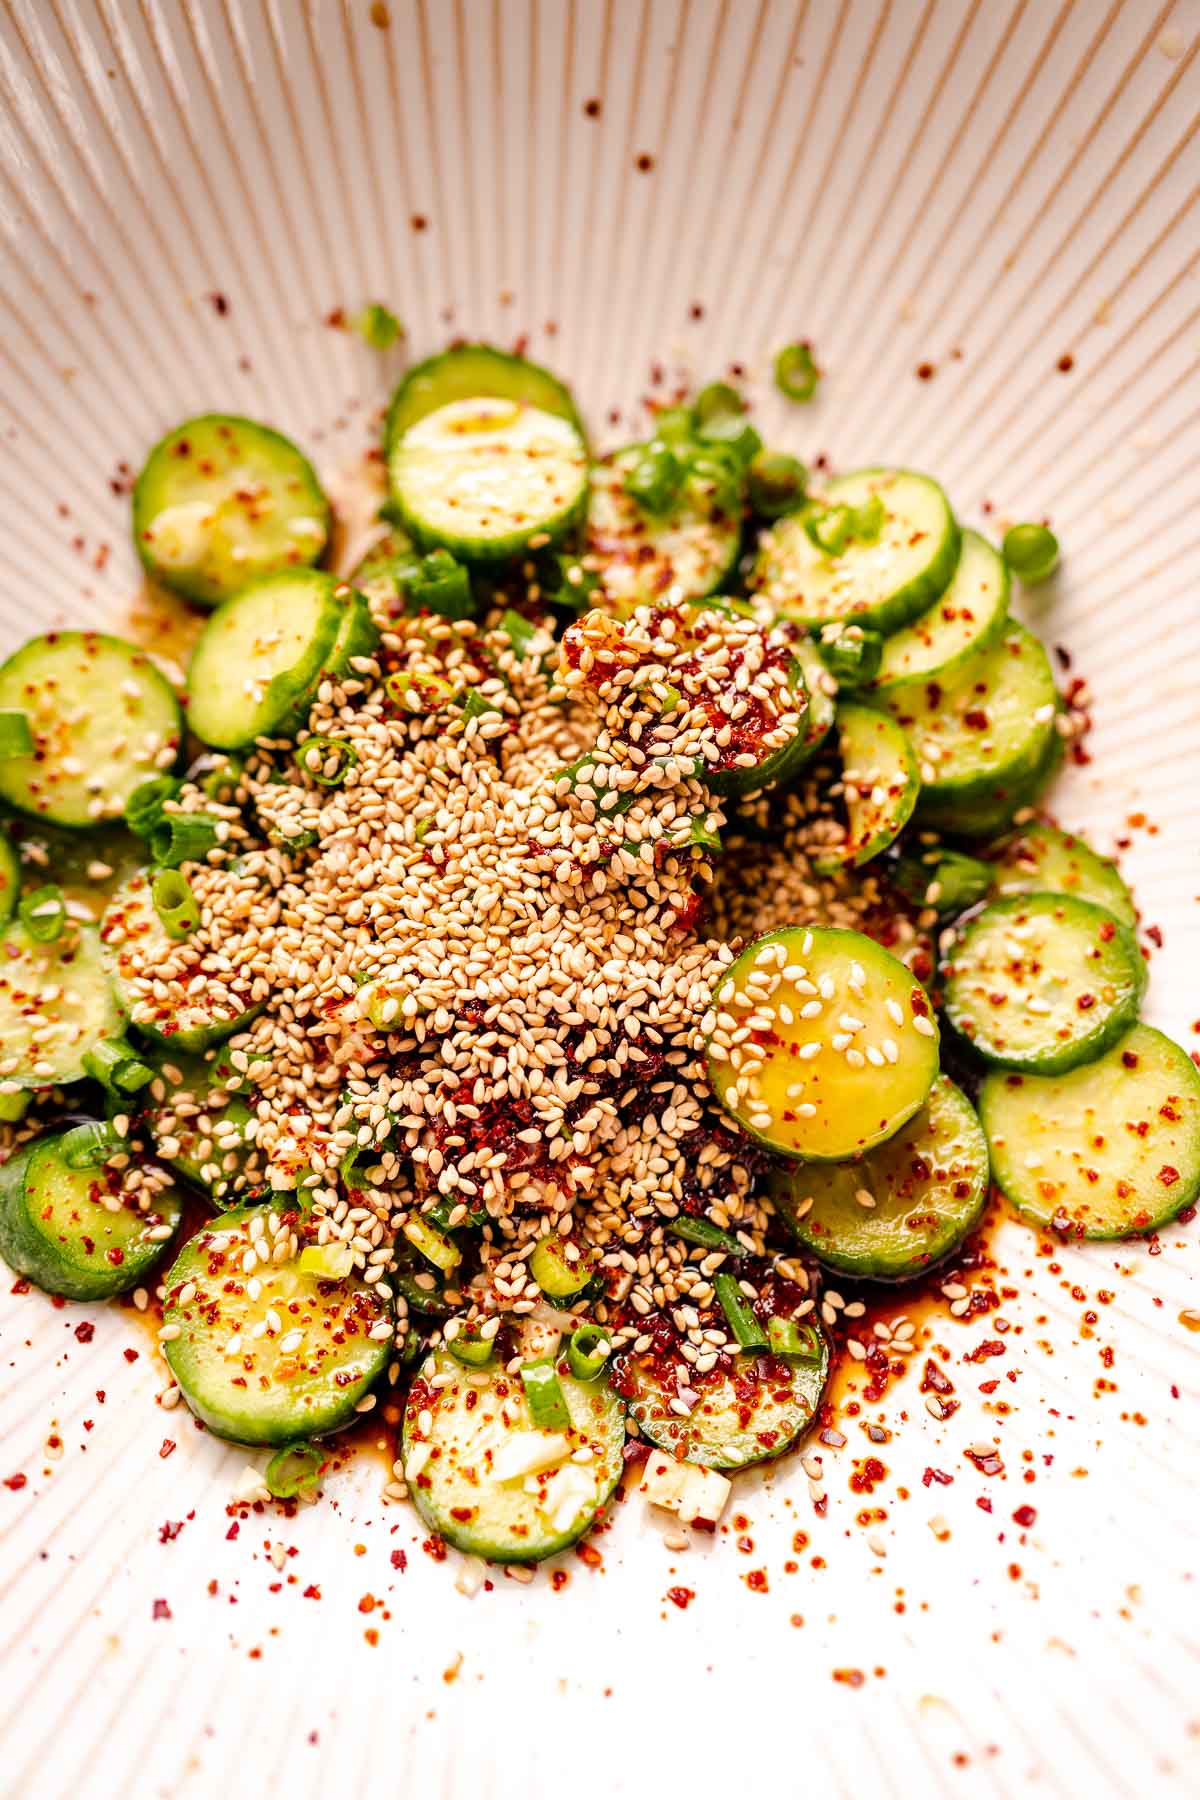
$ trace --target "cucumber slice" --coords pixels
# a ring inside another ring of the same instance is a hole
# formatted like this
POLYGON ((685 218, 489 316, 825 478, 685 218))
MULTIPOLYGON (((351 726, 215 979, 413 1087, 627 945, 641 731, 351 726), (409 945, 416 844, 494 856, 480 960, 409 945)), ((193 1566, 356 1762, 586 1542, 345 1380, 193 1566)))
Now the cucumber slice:
POLYGON ((792 645, 793 653, 802 670, 809 698, 807 716, 806 760, 811 757, 828 736, 833 727, 837 714, 836 694, 830 688, 831 679, 814 641, 807 637, 798 637, 792 645))
POLYGON ((10 925, 0 951, 0 1036, 6 1067, 3 1079, 24 1088, 37 1088, 84 1079, 83 1057, 104 1040, 121 1035, 125 1013, 110 981, 96 928, 67 920, 57 940, 37 943, 19 923, 10 925))
POLYGON ((172 1050, 199 1051, 224 1040, 253 1020, 265 1002, 250 1000, 250 979, 233 974, 223 980, 219 994, 211 983, 199 992, 168 998, 141 993, 138 984, 152 978, 177 991, 180 980, 190 980, 199 970, 199 957, 187 963, 187 940, 181 942, 168 936, 153 905, 150 875, 140 872, 123 885, 113 897, 103 917, 100 929, 105 964, 121 1007, 137 1030, 170 1046, 172 1050), (163 969, 182 969, 182 974, 164 978, 163 969))
POLYGON ((151 1102, 143 1118, 160 1158, 194 1188, 207 1195, 218 1206, 228 1203, 252 1153, 252 1140, 245 1135, 255 1116, 243 1095, 230 1091, 225 1083, 237 1074, 227 1056, 219 1053, 206 1060, 198 1056, 159 1054, 153 1058, 159 1080, 150 1088, 151 1102))
POLYGON ((48 1293, 76 1300, 104 1299, 140 1285, 162 1255, 181 1218, 183 1206, 175 1189, 160 1189, 145 1212, 122 1200, 122 1175, 107 1166, 70 1167, 61 1150, 70 1132, 43 1137, 18 1151, 0 1171, 0 1253, 11 1268, 48 1293))
POLYGON ((828 874, 847 867, 859 867, 881 853, 898 837, 914 811, 921 786, 916 760, 904 731, 893 720, 871 707, 845 702, 837 708, 837 726, 848 831, 842 843, 814 854, 813 865, 818 873, 828 874))
POLYGON ((872 685, 881 690, 904 680, 942 678, 961 665, 965 658, 991 646, 1003 632, 1008 615, 1010 580, 1006 565, 998 553, 979 535, 968 529, 962 533, 960 558, 949 586, 937 601, 913 622, 884 641, 880 666, 872 685))
POLYGON ((11 840, 6 832, 0 831, 0 924, 5 924, 15 912, 21 885, 19 860, 11 840))
POLYGON ((193 650, 189 673, 189 725, 202 740, 219 748, 234 749, 250 745, 260 736, 285 735, 302 724, 323 670, 330 665, 357 598, 351 588, 324 571, 306 570, 263 577, 221 605, 207 622, 193 650))
POLYGON ((781 1155, 802 1160, 837 1161, 862 1153, 897 1132, 924 1104, 938 1069, 938 1031, 926 993, 900 962, 874 941, 847 929, 814 927, 782 929, 753 941, 732 964, 714 996, 715 1023, 707 1042, 708 1073, 717 1099, 746 1134, 781 1155))
POLYGON ((263 1208, 242 1207, 203 1227, 184 1247, 166 1278, 165 1327, 178 1326, 180 1334, 164 1343, 166 1359, 190 1409, 221 1437, 248 1444, 281 1444, 333 1432, 353 1421, 357 1404, 385 1368, 391 1354, 392 1338, 371 1335, 390 1320, 385 1300, 355 1277, 333 1282, 302 1272, 297 1258, 281 1263, 254 1257, 255 1230, 265 1253, 271 1247, 263 1208), (257 1285, 253 1298, 248 1285, 252 1275, 257 1285))
POLYGON ((395 390, 385 422, 384 445, 386 459, 410 428, 432 413, 453 402, 488 397, 512 401, 567 420, 581 438, 586 435, 567 387, 541 366, 488 345, 465 344, 435 355, 412 367, 395 390))
POLYGON ((177 751, 183 737, 182 713, 173 689, 145 652, 119 638, 98 633, 69 631, 32 638, 0 667, 0 708, 25 711, 35 740, 35 755, 0 759, 0 797, 21 812, 67 827, 88 827, 121 815, 132 791, 148 777, 163 773, 163 752, 177 751))
POLYGON ((938 846, 928 850, 912 852, 897 859, 888 872, 891 885, 919 910, 930 906, 940 914, 951 915, 963 912, 985 899, 992 889, 992 870, 988 864, 963 853, 938 846))
POLYGON ((1056 691, 1049 662, 1041 642, 1015 622, 994 645, 966 658, 944 679, 898 681, 880 694, 881 703, 910 735, 923 781, 922 816, 948 803, 967 810, 973 802, 990 801, 1001 787, 1012 790, 1038 769, 1055 734, 1056 691))
POLYGON ((481 1369, 463 1367, 449 1354, 438 1350, 426 1358, 409 1391, 404 1418, 401 1452, 414 1504, 429 1527, 462 1551, 502 1563, 537 1563, 580 1539, 611 1495, 623 1470, 624 1410, 611 1388, 602 1381, 579 1382, 569 1374, 565 1358, 557 1365, 559 1382, 571 1423, 561 1432, 535 1430, 520 1377, 507 1375, 498 1364, 481 1369))
POLYGON ((561 537, 582 513, 587 497, 587 451, 581 434, 567 418, 515 399, 478 395, 451 401, 411 424, 395 442, 387 460, 392 493, 408 530, 423 548, 443 547, 464 558, 485 561, 505 560, 524 551, 535 536, 544 542, 561 537))
POLYGON ((288 439, 265 425, 241 417, 213 414, 186 420, 154 446, 133 489, 133 533, 136 550, 151 576, 199 603, 215 606, 255 577, 317 562, 329 540, 330 507, 310 463, 288 439))
POLYGON ((973 1107, 958 1087, 944 1074, 933 1085, 926 1105, 898 1134, 857 1162, 818 1168, 780 1165, 772 1175, 769 1189, 774 1205, 798 1243, 831 1269, 863 1280, 900 1281, 918 1277, 954 1251, 979 1219, 987 1198, 989 1170, 987 1142, 973 1107))
POLYGON ((864 507, 877 495, 885 511, 877 538, 851 541, 841 555, 828 555, 809 538, 803 513, 789 514, 762 534, 750 586, 777 612, 813 628, 836 621, 851 622, 886 633, 899 629, 926 609, 944 592, 953 577, 959 554, 959 531, 944 492, 930 478, 904 470, 879 468, 858 471, 830 482, 822 498, 828 506, 864 507))
POLYGON ((1112 1239, 1160 1229, 1200 1195, 1200 1072, 1183 1049, 1157 1030, 1138 1023, 1100 1058, 1065 1074, 1042 1076, 993 1073, 984 1078, 979 1110, 988 1139, 994 1178, 1011 1204, 1035 1223, 1093 1239, 1112 1239))
POLYGON ((1136 927, 1138 914, 1132 895, 1113 863, 1094 852, 1082 838, 1041 822, 1025 827, 1001 847, 991 866, 995 893, 1002 897, 1033 892, 1076 895, 1103 907, 1127 927, 1136 927))
POLYGON ((741 540, 741 517, 722 506, 715 482, 698 471, 689 471, 674 505, 661 516, 647 511, 624 490, 624 475, 645 449, 635 443, 611 454, 593 466, 586 532, 588 560, 599 567, 600 590, 596 601, 619 616, 643 604, 674 605, 712 595, 736 564, 741 540))
POLYGON ((1046 745, 1039 763, 1031 772, 1014 780, 1002 779, 986 783, 961 796, 951 793, 940 795, 923 786, 914 817, 920 826, 936 831, 974 838, 994 838, 1009 829, 1018 814, 1031 814, 1063 759, 1064 741, 1055 729, 1046 745))
POLYGON ((1102 907, 1074 897, 1035 893, 992 902, 962 929, 944 967, 944 1013, 954 1031, 988 1061, 1007 1068, 1055 1074, 1097 1057, 1133 1024, 1146 983, 1146 966, 1133 934, 1102 907))
POLYGON ((626 1391, 629 1412, 645 1439, 679 1459, 717 1470, 741 1469, 783 1454, 810 1427, 816 1415, 828 1374, 828 1345, 818 1332, 819 1360, 811 1361, 740 1352, 704 1376, 688 1370, 687 1387, 699 1396, 685 1417, 670 1406, 678 1396, 678 1364, 671 1358, 627 1356, 618 1379, 626 1391))

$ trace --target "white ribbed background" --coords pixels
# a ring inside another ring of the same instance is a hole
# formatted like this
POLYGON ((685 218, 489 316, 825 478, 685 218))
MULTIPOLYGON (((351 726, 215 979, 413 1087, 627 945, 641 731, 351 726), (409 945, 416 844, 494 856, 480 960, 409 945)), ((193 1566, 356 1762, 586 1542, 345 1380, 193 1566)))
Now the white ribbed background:
MULTIPOLYGON (((400 364, 321 322, 331 308, 387 299, 420 354, 457 332, 528 344, 574 383, 599 436, 631 435, 654 363, 705 377, 738 360, 757 378, 780 342, 810 336, 828 373, 815 407, 790 411, 763 390, 767 434, 804 454, 911 462, 940 476, 966 519, 1051 516, 1066 548, 1064 576, 1026 610, 1050 641, 1067 643, 1097 696, 1094 765, 1061 783, 1058 810, 1108 847, 1135 806, 1162 825, 1126 859, 1145 911, 1167 934, 1153 965, 1150 1015, 1190 1042, 1200 950, 1200 751, 1198 159, 1200 0, 391 0, 384 30, 366 0, 6 0, 0 7, 0 220, 6 317, 0 337, 0 634, 7 649, 42 622, 120 619, 137 587, 125 512, 108 479, 178 417, 207 407, 258 414, 299 437, 331 476, 360 453, 400 364)), ((737 1490, 756 1549, 671 1557, 635 1502, 600 1541, 605 1568, 464 1599, 421 1551, 410 1513, 380 1506, 381 1464, 362 1459, 295 1523, 253 1519, 229 1542, 224 1502, 243 1457, 156 1410, 147 1338, 120 1314, 3 1300, 3 1473, 27 1472, 24 1491, 0 1490, 4 1559, 0 1790, 13 1796, 262 1794, 637 1795, 741 1783, 770 1793, 1193 1795, 1199 1788, 1194 1488, 1200 1469, 1200 1344, 1177 1321, 1195 1291, 1196 1229, 1170 1230, 1157 1260, 1142 1246, 1067 1252, 1064 1277, 1117 1292, 1093 1341, 1029 1232, 1009 1224, 999 1244, 1023 1297, 1004 1310, 1027 1328, 977 1379, 1019 1368, 1006 1420, 988 1417, 958 1356, 985 1327, 939 1322, 964 1408, 934 1428, 909 1377, 889 1404, 912 1415, 886 1449, 887 1562, 867 1551, 846 1480, 865 1438, 830 1456, 830 1517, 815 1521, 797 1463, 737 1490), (961 1451, 995 1431, 1009 1477, 986 1484, 961 1451), (294 1544, 296 1583, 273 1595, 267 1538, 294 1544), (797 1525, 813 1537, 798 1574, 781 1572, 797 1525), (1024 1500, 1039 1513, 1024 1545, 1010 1515, 1024 1500), (672 1582, 697 1590, 686 1614, 661 1600, 672 1582), (157 1525, 195 1510, 179 1538, 160 1546, 157 1525), (921 1487, 927 1463, 955 1473, 952 1488, 921 1487), (387 1602, 390 1622, 356 1609, 366 1591, 387 1602), (830 1679, 849 1665, 869 1674, 858 1692, 830 1679), (741 1577, 765 1565, 771 1592, 752 1595, 741 1577), (98 1326, 86 1348, 71 1333, 86 1313, 98 1326)))

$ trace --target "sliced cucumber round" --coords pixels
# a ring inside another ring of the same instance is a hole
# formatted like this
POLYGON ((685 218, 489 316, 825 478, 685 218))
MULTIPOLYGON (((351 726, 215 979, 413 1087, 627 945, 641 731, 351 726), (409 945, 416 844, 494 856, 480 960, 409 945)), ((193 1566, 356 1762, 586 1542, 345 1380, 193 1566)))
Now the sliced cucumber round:
POLYGON ((1114 863, 1098 855, 1083 839, 1046 823, 1032 823, 1002 845, 991 864, 994 892, 1001 897, 1034 892, 1075 895, 1103 907, 1123 924, 1134 929, 1138 916, 1133 897, 1114 863))
POLYGON ((715 481, 698 470, 688 472, 675 502, 663 515, 648 512, 625 490, 624 477, 645 448, 635 444, 610 454, 592 468, 586 535, 589 560, 599 565, 600 592, 596 601, 620 615, 644 604, 675 605, 704 598, 720 587, 735 565, 741 541, 741 517, 723 505, 715 481))
POLYGON ((623 1470, 624 1414, 619 1400, 604 1380, 581 1382, 569 1375, 565 1359, 557 1366, 558 1381, 571 1425, 558 1432, 534 1428, 521 1377, 507 1375, 497 1363, 480 1369, 465 1367, 443 1350, 430 1354, 417 1373, 406 1401, 401 1450, 410 1492, 420 1514, 432 1530, 464 1552, 502 1563, 539 1562, 578 1541, 611 1495, 623 1470))
POLYGON ((430 414, 453 402, 488 397, 512 401, 567 420, 582 439, 585 432, 567 387, 542 366, 485 344, 463 344, 425 359, 407 372, 393 395, 385 423, 384 446, 386 458, 409 429, 430 414))
POLYGON ((388 471, 393 498, 408 530, 423 549, 442 547, 469 560, 496 562, 522 553, 534 536, 544 542, 560 538, 581 515, 587 498, 587 451, 582 437, 570 419, 520 400, 484 394, 452 400, 408 426, 389 452, 388 471))
POLYGON ((792 646, 793 653, 801 667, 809 697, 809 704, 806 716, 806 760, 811 758, 833 728, 837 713, 837 705, 835 695, 830 686, 831 678, 813 640, 806 636, 796 638, 792 646))
POLYGON ((229 1198, 252 1153, 252 1137, 246 1134, 255 1117, 245 1098, 226 1084, 237 1075, 226 1053, 210 1053, 210 1058, 163 1052, 152 1057, 157 1071, 144 1120, 161 1160, 179 1174, 189 1186, 207 1195, 217 1207, 233 1203, 229 1198))
POLYGON ((56 940, 44 943, 34 940, 21 924, 11 923, 0 949, 0 1043, 6 1060, 16 1059, 16 1066, 2 1077, 24 1089, 81 1081, 86 1074, 82 1059, 102 1041, 121 1035, 125 1013, 109 977, 97 929, 68 920, 56 940))
POLYGON ((684 1417, 670 1403, 678 1397, 678 1365, 673 1359, 648 1356, 627 1356, 619 1378, 626 1393, 629 1412, 645 1439, 678 1459, 718 1470, 741 1469, 783 1454, 813 1424, 827 1378, 829 1357, 825 1338, 817 1331, 814 1360, 740 1352, 705 1376, 688 1370, 687 1388, 698 1396, 684 1417))
POLYGON ((926 1106, 896 1135, 857 1162, 819 1167, 779 1166, 772 1175, 769 1189, 774 1205, 799 1244, 829 1268, 859 1279, 897 1281, 916 1278, 951 1254, 977 1222, 987 1199, 989 1168, 987 1144, 976 1113, 962 1091, 943 1074, 933 1085, 926 1106))
POLYGON ((776 612, 813 628, 839 620, 888 633, 905 625, 937 600, 953 578, 959 554, 959 530, 943 490, 926 476, 899 469, 871 468, 848 474, 829 483, 821 499, 827 507, 863 508, 878 498, 884 510, 877 536, 851 539, 839 555, 827 554, 808 534, 805 511, 789 514, 761 535, 752 581, 753 588, 776 612))
POLYGON ((1182 1048, 1155 1029, 1139 1023, 1098 1059, 1063 1075, 1045 1076, 991 1073, 980 1090, 980 1113, 988 1139, 994 1178, 1010 1202, 1034 1222, 1086 1238, 1111 1239, 1159 1229, 1200 1196, 1200 1072, 1182 1048))
POLYGON ((21 881, 19 860, 11 839, 6 832, 0 831, 0 924, 6 924, 15 911, 20 892, 21 881))
POLYGON ((183 946, 168 935, 154 907, 149 874, 139 873, 126 882, 110 900, 100 926, 105 964, 121 1008, 139 1031, 180 1051, 195 1052, 219 1043, 250 1022, 265 1003, 250 1000, 250 977, 228 976, 218 998, 211 983, 201 990, 175 999, 144 995, 136 984, 158 978, 163 967, 177 964, 183 946), (246 1003, 233 1005, 227 997, 240 991, 246 1003))
POLYGON ((880 666, 872 685, 879 690, 904 680, 942 678, 960 665, 965 658, 991 646, 1005 630, 1010 594, 1010 577, 1002 557, 979 535, 966 529, 962 534, 960 555, 952 581, 937 601, 916 619, 884 641, 880 666))
POLYGON ((962 928, 943 968, 945 1016, 954 1031, 988 1061, 1007 1068, 1048 1073, 1060 1072, 1097 1057, 1133 1024, 1146 983, 1146 965, 1133 934, 1102 907, 1074 897, 1034 893, 993 902, 962 928))
POLYGON ((718 1101, 745 1133, 782 1156, 813 1161, 839 1161, 864 1152, 896 1133, 924 1104, 938 1069, 938 1033, 926 992, 898 960, 871 939, 845 929, 814 927, 778 930, 752 942, 731 965, 713 997, 715 1023, 707 1042, 708 1073, 718 1101))
POLYGON ((198 737, 217 748, 234 749, 250 745, 260 736, 287 735, 302 723, 324 669, 332 666, 339 641, 351 628, 361 597, 331 574, 314 569, 267 576, 240 591, 218 608, 206 624, 194 648, 189 671, 189 724, 198 737))
POLYGON ((904 731, 888 716, 869 706, 844 702, 837 708, 837 729, 848 830, 842 843, 815 851, 812 861, 818 873, 832 873, 843 868, 861 866, 880 854, 898 837, 915 809, 921 785, 915 757, 904 731))
POLYGON ((17 1151, 0 1172, 0 1253, 9 1267, 48 1293, 76 1300, 104 1299, 140 1285, 163 1253, 182 1216, 182 1203, 175 1189, 160 1189, 145 1212, 122 1198, 122 1174, 106 1165, 73 1167, 62 1154, 69 1132, 43 1137, 17 1151))
POLYGON ((1041 642, 1014 622, 994 645, 965 658, 943 679, 913 679, 895 683, 881 692, 881 703, 908 733, 917 757, 923 783, 922 812, 950 803, 962 808, 990 799, 1000 785, 1012 789, 1038 769, 1055 734, 1056 691, 1049 662, 1041 642))
POLYGON ((166 585, 204 605, 216 605, 257 576, 316 563, 324 550, 330 533, 330 507, 311 465, 292 442, 267 426, 240 417, 212 414, 189 419, 169 433, 153 448, 133 490, 133 543, 147 570, 166 585))
POLYGON ((165 1327, 178 1327, 178 1335, 164 1342, 166 1359, 189 1407, 215 1434, 246 1444, 284 1444, 335 1431, 353 1421, 357 1404, 383 1371, 391 1355, 392 1337, 372 1335, 389 1321, 388 1305, 374 1289, 353 1276, 335 1282, 304 1273, 297 1258, 280 1264, 255 1253, 256 1242, 269 1252, 265 1209, 244 1206, 205 1226, 184 1246, 166 1278, 165 1327))
POLYGON ((915 814, 916 822, 927 829, 973 838, 994 838, 1009 829, 1018 814, 1032 813, 1063 760, 1064 740, 1054 729, 1034 770, 1014 778, 1002 777, 969 788, 965 793, 937 792, 923 785, 915 814))
POLYGON ((98 633, 69 631, 32 638, 0 667, 0 710, 15 709, 27 715, 36 748, 32 756, 0 759, 0 797, 23 813, 67 827, 89 827, 120 816, 132 791, 148 777, 163 773, 163 753, 178 751, 183 739, 182 714, 174 690, 144 651, 119 638, 98 633))

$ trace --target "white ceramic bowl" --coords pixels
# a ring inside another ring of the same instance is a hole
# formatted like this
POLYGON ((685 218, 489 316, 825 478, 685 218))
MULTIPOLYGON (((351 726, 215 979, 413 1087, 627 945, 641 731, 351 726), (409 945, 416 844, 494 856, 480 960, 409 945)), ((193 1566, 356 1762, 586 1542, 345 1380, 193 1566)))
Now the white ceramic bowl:
MULTIPOLYGON (((646 393, 743 365, 771 440, 846 465, 868 457, 929 467, 974 523, 1050 515, 1066 547, 1063 574, 1026 612, 1095 693, 1094 761, 1062 779, 1055 805, 1107 849, 1122 835, 1146 917, 1166 934, 1153 962, 1150 1016, 1187 1040, 1199 1008, 1197 519, 1197 0, 409 0, 6 0, 0 32, 0 207, 8 316, 1 340, 4 647, 50 621, 119 622, 138 589, 123 489, 150 441, 181 416, 210 406, 262 415, 307 444, 331 479, 361 456, 400 364, 324 321, 378 297, 402 314, 414 353, 459 334, 523 341, 572 381, 601 437, 632 434, 646 393), (774 347, 810 337, 827 372, 816 405, 789 410, 762 381, 774 347)), ((362 1456, 295 1522, 252 1516, 233 1537, 224 1504, 245 1457, 156 1409, 151 1345, 126 1314, 3 1300, 4 1468, 28 1484, 0 1490, 5 1533, 3 1791, 18 1796, 367 1793, 641 1795, 738 1781, 760 1793, 1144 1794, 1198 1791, 1194 1507, 1200 1343, 1179 1321, 1194 1291, 1195 1228, 1171 1229, 1160 1244, 1040 1254, 1034 1235, 1011 1223, 998 1234, 1007 1356, 967 1366, 964 1351, 1000 1327, 928 1318, 929 1340, 949 1346, 961 1411, 935 1426, 910 1375, 888 1398, 887 1478, 871 1497, 848 1487, 870 1444, 850 1417, 845 1448, 825 1450, 829 1513, 816 1517, 797 1461, 737 1488, 746 1540, 673 1557, 636 1500, 598 1541, 602 1571, 568 1557, 566 1589, 504 1580, 468 1601, 425 1553, 411 1513, 380 1503, 383 1464, 362 1456), (986 1481, 963 1454, 981 1436, 1000 1440, 1007 1476, 986 1481), (855 1514, 876 1505, 887 1557, 871 1552, 855 1514), (663 1597, 675 1586, 696 1592, 686 1613, 663 1597)))

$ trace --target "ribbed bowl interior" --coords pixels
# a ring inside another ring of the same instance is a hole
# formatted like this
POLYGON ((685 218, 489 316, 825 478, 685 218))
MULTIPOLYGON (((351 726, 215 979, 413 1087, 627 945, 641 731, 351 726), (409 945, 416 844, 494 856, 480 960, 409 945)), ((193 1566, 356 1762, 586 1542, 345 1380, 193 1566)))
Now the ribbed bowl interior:
MULTIPOLYGON (((53 624, 126 620, 139 589, 125 491, 150 442, 184 415, 211 408, 260 416, 300 439, 333 482, 362 457, 403 361, 461 334, 521 345, 571 380, 600 442, 638 435, 648 397, 737 368, 766 437, 810 459, 910 463, 942 479, 963 519, 993 533, 1015 518, 1050 518, 1064 545, 1063 573, 1024 612, 1094 694, 1091 762, 1060 779, 1053 806, 1107 851, 1120 839, 1153 941, 1149 1017, 1200 1047, 1200 785, 1198 122, 1198 0, 329 0, 5 0, 0 9, 0 194, 5 322, 0 338, 0 644, 53 624), (813 406, 790 408, 770 388, 772 351, 803 336, 827 373, 813 406), (404 318, 406 346, 380 355, 328 321, 378 298, 404 318)), ((738 1782, 774 1792, 1126 1795, 1198 1792, 1195 1599, 1200 1343, 1179 1316, 1195 1300, 1196 1227, 1171 1228, 1159 1243, 1048 1252, 1012 1222, 997 1233, 1006 1356, 963 1368, 963 1351, 1000 1328, 928 1317, 929 1343, 950 1345, 961 1410, 936 1425, 918 1394, 922 1359, 888 1399, 896 1435, 876 1450, 851 1414, 824 1455, 829 1511, 817 1517, 798 1461, 739 1485, 733 1510, 749 1522, 681 1557, 635 1498, 596 1541, 603 1567, 565 1558, 566 1584, 503 1580, 468 1600, 427 1553, 412 1513, 383 1503, 384 1459, 361 1453, 313 1511, 234 1523, 225 1508, 245 1456, 157 1410, 154 1345, 129 1313, 3 1298, 3 1472, 3 1580, 2 1791, 13 1796, 251 1794, 638 1795, 738 1782), (1006 1474, 985 1480, 963 1454, 980 1436, 999 1440, 1006 1474), (886 1558, 869 1550, 856 1515, 878 1506, 886 1558), (889 1469, 872 1495, 850 1486, 869 1453, 889 1469)))

